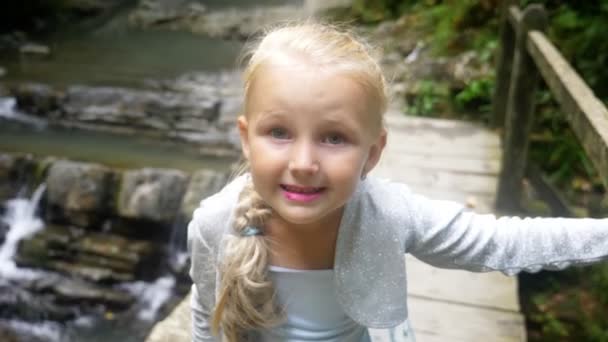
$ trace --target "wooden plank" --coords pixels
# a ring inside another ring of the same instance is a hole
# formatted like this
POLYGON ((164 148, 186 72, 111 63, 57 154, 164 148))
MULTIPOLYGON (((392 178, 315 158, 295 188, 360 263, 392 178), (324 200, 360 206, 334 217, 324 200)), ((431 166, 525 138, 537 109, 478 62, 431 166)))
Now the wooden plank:
POLYGON ((497 176, 500 171, 500 161, 489 159, 466 159, 462 157, 436 156, 429 154, 412 155, 408 154, 398 155, 390 154, 383 157, 387 162, 392 164, 396 167, 404 168, 411 167, 419 167, 425 169, 433 169, 463 173, 490 175, 497 176))
POLYGON ((388 133, 389 141, 394 133, 399 135, 399 144, 409 141, 413 141, 416 145, 421 146, 431 143, 435 144, 440 143, 461 143, 463 148, 471 146, 500 147, 500 141, 497 134, 487 129, 483 129, 473 124, 451 120, 423 120, 419 118, 407 117, 403 115, 400 117, 396 115, 387 115, 386 122, 389 128, 388 133))
POLYGON ((444 142, 440 141, 436 142, 432 142, 425 144, 421 144, 417 141, 413 139, 404 139, 399 141, 399 143, 394 142, 389 133, 389 143, 386 149, 401 155, 431 155, 435 157, 442 157, 442 156, 478 159, 500 160, 501 151, 500 147, 492 147, 472 145, 466 146, 461 146, 465 144, 457 144, 444 142))
POLYGON ((455 201, 468 207, 473 211, 479 213, 494 213, 494 205, 495 199, 493 195, 468 193, 462 192, 457 192, 452 189, 444 189, 433 187, 432 188, 408 184, 413 192, 424 196, 431 199, 455 201))
POLYGON ((571 126, 591 160, 602 177, 605 185, 608 185, 608 110, 573 68, 569 64, 543 33, 536 31, 530 31, 527 48, 556 99, 559 103, 571 126))
POLYGON ((440 269, 430 266, 408 254, 406 260, 408 279, 408 294, 420 297, 429 298, 484 308, 512 311, 519 311, 519 305, 517 297, 517 277, 508 277, 499 272, 477 273, 459 270, 440 269))
POLYGON ((468 193, 485 194, 494 194, 496 189, 497 180, 495 176, 467 174, 468 173, 455 173, 446 171, 431 169, 423 169, 411 165, 407 168, 387 158, 379 163, 373 172, 379 176, 413 185, 419 186, 449 189, 468 193))
POLYGON ((415 332, 417 342, 454 341, 465 341, 520 342, 526 340, 524 321, 521 315, 516 312, 493 310, 426 299, 413 296, 408 296, 410 319, 415 332))

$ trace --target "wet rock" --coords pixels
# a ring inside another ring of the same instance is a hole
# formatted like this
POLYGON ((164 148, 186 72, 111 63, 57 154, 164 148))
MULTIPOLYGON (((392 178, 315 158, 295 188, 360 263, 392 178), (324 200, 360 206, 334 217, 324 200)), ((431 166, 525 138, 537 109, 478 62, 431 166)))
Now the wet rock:
POLYGON ((191 326, 192 322, 190 306, 191 296, 189 293, 172 311, 165 319, 157 323, 147 337, 146 342, 182 341, 188 341, 192 340, 192 331, 191 326))
POLYGON ((64 160, 60 160, 50 166, 46 180, 48 204, 53 210, 49 213, 50 219, 62 219, 77 225, 84 227, 98 223, 102 216, 107 213, 110 207, 108 203, 111 196, 113 173, 110 169, 97 164, 76 162, 64 160))
POLYGON ((112 4, 102 0, 71 0, 65 3, 66 9, 77 14, 85 16, 89 16, 98 15, 112 8, 112 4))
POLYGON ((222 72, 220 73, 196 73, 184 75, 175 80, 148 82, 148 90, 141 90, 107 87, 72 86, 64 90, 38 84, 23 84, 11 88, 11 93, 16 97, 18 108, 22 111, 44 117, 50 123, 67 127, 110 132, 118 134, 134 134, 156 138, 165 138, 198 145, 213 155, 222 155, 237 156, 239 152, 238 136, 234 128, 237 115, 241 112, 242 96, 239 73, 233 72, 222 72))
POLYGON ((225 185, 227 181, 227 174, 209 170, 200 170, 193 173, 190 182, 183 198, 183 201, 181 207, 181 215, 185 222, 190 220, 193 212, 199 205, 201 200, 215 193, 225 185))
POLYGON ((307 0, 303 5, 260 6, 253 8, 230 8, 210 11, 201 6, 195 1, 144 0, 140 2, 138 6, 129 17, 130 24, 137 27, 165 27, 171 29, 187 30, 199 34, 217 38, 234 39, 239 39, 243 40, 253 36, 270 25, 291 20, 301 19, 317 15, 333 8, 350 6, 351 0, 335 0, 331 1, 307 0))
POLYGON ((17 261, 19 265, 40 268, 50 269, 97 282, 105 282, 130 281, 145 273, 145 268, 150 265, 157 265, 161 256, 161 247, 149 241, 133 240, 111 234, 87 232, 81 229, 52 225, 47 227, 30 238, 21 242, 18 249, 17 261))
POLYGON ((17 106, 19 109, 27 113, 43 117, 53 117, 58 115, 62 105, 64 97, 63 92, 55 89, 48 85, 33 83, 23 83, 12 87, 10 90, 11 94, 16 98, 17 106))
MULTIPOLYGON (((6 236, 7 233, 10 228, 9 225, 2 220, 0 220, 0 246, 5 242, 6 236)), ((0 218, 4 213, 4 208, 0 208, 0 218)))
POLYGON ((49 296, 38 296, 13 285, 4 285, 0 287, 0 318, 17 318, 28 321, 52 320, 59 321, 65 321, 74 318, 77 312, 75 308, 66 308, 56 305, 49 296))
POLYGON ((144 168, 146 169, 128 171, 123 174, 118 197, 118 206, 117 210, 120 215, 124 217, 150 220, 170 223, 176 217, 188 180, 188 176, 184 173, 177 170, 144 168))
POLYGON ((200 3, 184 1, 174 1, 144 0, 139 3, 137 10, 132 13, 129 17, 129 22, 138 27, 148 27, 186 20, 192 20, 202 15, 206 12, 206 8, 200 3))
POLYGON ((10 328, 11 327, 5 326, 0 324, 0 341, 7 342, 19 342, 21 341, 17 333, 10 328))
POLYGON ((31 189, 38 185, 40 180, 37 177, 37 162, 32 155, 17 155, 0 153, 0 202, 3 202, 9 199, 14 198, 22 187, 26 186, 31 189))
POLYGON ((94 285, 92 284, 70 279, 63 279, 62 281, 53 285, 52 290, 58 297, 58 301, 62 303, 70 303, 79 304, 83 302, 96 303, 103 304, 112 309, 125 309, 132 305, 136 300, 128 293, 121 291, 94 285))
POLYGON ((130 24, 137 27, 163 26, 172 29, 184 29, 195 33, 218 38, 228 38, 245 39, 253 35, 269 25, 282 21, 302 18, 306 13, 301 6, 270 6, 244 9, 230 8, 222 10, 208 11, 196 6, 194 1, 181 1, 174 4, 160 0, 147 0, 141 2, 136 9, 129 17, 130 24), (191 6, 195 6, 194 11, 191 6))
POLYGON ((36 43, 30 42, 20 46, 19 51, 22 55, 27 55, 45 57, 49 57, 51 53, 51 50, 48 46, 36 43))
POLYGON ((261 30, 273 24, 288 20, 300 19, 306 14, 300 6, 286 6, 264 7, 249 9, 244 9, 232 8, 208 13, 198 19, 184 24, 185 28, 197 34, 202 34, 211 37, 218 38, 239 39, 243 40, 251 37, 261 32, 261 30))
POLYGON ((13 170, 15 163, 15 158, 13 155, 5 154, 0 154, 0 202, 3 202, 7 200, 12 197, 14 186, 12 183, 14 181, 13 170))
POLYGON ((75 121, 126 126, 165 131, 186 125, 186 129, 193 130, 204 128, 218 118, 220 101, 216 98, 205 98, 194 94, 164 91, 160 92, 133 90, 123 88, 101 87, 73 86, 68 88, 63 119, 75 121))

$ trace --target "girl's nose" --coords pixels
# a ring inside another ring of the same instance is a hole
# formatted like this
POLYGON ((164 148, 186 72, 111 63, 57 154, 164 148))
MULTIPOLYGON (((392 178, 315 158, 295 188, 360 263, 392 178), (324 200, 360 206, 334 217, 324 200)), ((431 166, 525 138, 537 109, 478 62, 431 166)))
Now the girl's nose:
POLYGON ((294 146, 288 167, 290 171, 308 174, 313 174, 319 171, 319 163, 315 154, 314 147, 309 143, 303 142, 294 146))

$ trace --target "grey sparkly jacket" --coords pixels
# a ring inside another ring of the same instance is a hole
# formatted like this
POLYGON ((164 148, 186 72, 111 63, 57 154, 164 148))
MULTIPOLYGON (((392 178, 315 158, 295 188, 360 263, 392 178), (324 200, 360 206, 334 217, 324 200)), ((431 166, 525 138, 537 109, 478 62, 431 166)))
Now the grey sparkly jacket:
MULTIPOLYGON (((392 341, 407 341, 407 310, 405 253, 410 253, 421 260, 435 266, 480 272, 497 270, 509 275, 522 271, 537 271, 541 269, 561 269, 571 265, 592 263, 604 259, 608 254, 608 220, 551 218, 551 219, 509 217, 497 218, 493 215, 481 215, 468 211, 461 205, 453 202, 433 200, 414 194, 405 185, 369 177, 362 182, 346 205, 339 229, 334 266, 336 291, 343 309, 355 321, 369 328, 371 337, 382 335, 392 341)), ((220 192, 202 201, 188 228, 188 242, 192 263, 190 274, 193 281, 193 341, 215 341, 209 330, 209 317, 215 303, 218 278, 215 266, 222 256, 222 237, 231 233, 233 211, 237 198, 249 175, 244 175, 231 182, 220 192)))

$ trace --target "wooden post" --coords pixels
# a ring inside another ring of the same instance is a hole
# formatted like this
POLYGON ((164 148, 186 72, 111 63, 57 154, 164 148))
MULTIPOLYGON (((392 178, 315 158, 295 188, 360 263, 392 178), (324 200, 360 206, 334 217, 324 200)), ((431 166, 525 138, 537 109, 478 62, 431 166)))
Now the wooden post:
POLYGON ((544 30, 547 25, 547 16, 543 5, 532 4, 523 11, 519 25, 516 29, 516 40, 512 74, 510 84, 510 90, 507 102, 507 108, 505 124, 505 134, 503 142, 503 154, 501 172, 498 182, 497 198, 496 207, 501 211, 511 213, 519 210, 522 190, 522 181, 525 171, 529 141, 529 136, 531 128, 535 103, 534 98, 539 78, 539 74, 536 65, 527 51, 526 42, 528 38, 528 32, 532 30, 544 30))
POLYGON ((490 125, 496 128, 503 128, 505 124, 505 116, 507 100, 509 93, 509 89, 515 42, 515 32, 509 20, 509 8, 516 2, 513 0, 506 0, 502 3, 500 23, 499 50, 496 59, 496 75, 495 86, 492 103, 492 115, 490 125))

